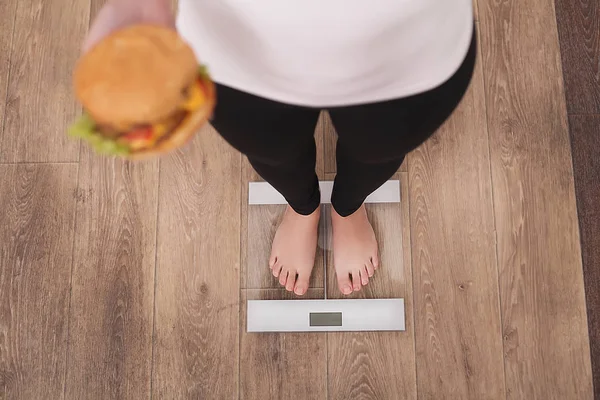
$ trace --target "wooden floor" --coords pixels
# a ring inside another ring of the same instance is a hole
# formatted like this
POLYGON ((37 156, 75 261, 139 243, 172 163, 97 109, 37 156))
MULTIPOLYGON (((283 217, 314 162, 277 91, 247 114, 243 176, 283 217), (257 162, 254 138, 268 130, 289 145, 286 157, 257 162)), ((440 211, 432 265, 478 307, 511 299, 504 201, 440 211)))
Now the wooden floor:
POLYGON ((595 398, 600 400, 600 166, 600 2, 593 0, 556 0, 557 21, 559 29, 570 131, 582 249, 582 255, 587 304, 595 398))
MULTIPOLYGON (((390 399, 592 399, 594 395, 590 346, 600 355, 599 334, 589 335, 585 287, 597 293, 589 277, 598 277, 598 190, 598 156, 579 137, 589 138, 590 125, 598 146, 600 91, 577 91, 571 60, 579 56, 594 60, 582 67, 590 85, 598 78, 598 24, 572 10, 572 2, 554 5, 553 0, 501 1, 478 0, 477 8, 480 54, 473 82, 459 109, 435 136, 409 156, 396 177, 401 180, 401 205, 371 205, 368 210, 380 242, 383 269, 358 297, 403 297, 406 301, 407 331, 382 333, 246 334, 245 299, 292 299, 273 280, 266 267, 270 242, 282 210, 280 206, 247 206, 247 182, 258 179, 245 160, 208 126, 189 146, 160 160, 134 164, 100 157, 65 137, 65 127, 80 111, 71 93, 70 75, 89 22, 100 8, 102 0, 1 0, 0 11, 0 399, 390 399), (588 38, 582 46, 566 27, 581 27, 588 38), (581 246, 577 207, 590 222, 581 227, 584 250, 581 246)), ((309 298, 338 297, 331 268, 330 233, 324 223, 309 298)), ((335 137, 329 117, 324 113, 316 129, 319 151, 317 170, 322 179, 333 178, 335 137)), ((588 293, 590 329, 600 327, 599 301, 588 293)), ((599 16, 595 1, 578 0, 578 5, 599 16)))

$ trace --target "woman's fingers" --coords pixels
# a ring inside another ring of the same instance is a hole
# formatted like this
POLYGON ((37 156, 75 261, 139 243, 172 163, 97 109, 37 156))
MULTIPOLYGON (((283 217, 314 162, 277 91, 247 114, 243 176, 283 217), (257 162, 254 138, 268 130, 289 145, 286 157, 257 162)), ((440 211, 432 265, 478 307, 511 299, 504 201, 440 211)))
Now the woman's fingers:
POLYGON ((149 24, 162 25, 174 28, 175 23, 170 0, 115 0, 107 3, 99 12, 93 22, 82 49, 84 53, 110 33, 114 31, 131 25, 144 23, 149 24))

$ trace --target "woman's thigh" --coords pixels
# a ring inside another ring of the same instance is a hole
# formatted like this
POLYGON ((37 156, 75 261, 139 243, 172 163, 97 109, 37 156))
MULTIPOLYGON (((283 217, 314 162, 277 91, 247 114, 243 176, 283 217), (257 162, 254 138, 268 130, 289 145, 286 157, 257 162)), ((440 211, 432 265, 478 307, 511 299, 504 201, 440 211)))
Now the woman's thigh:
POLYGON ((300 150, 314 145, 314 132, 320 111, 280 103, 249 94, 223 85, 217 84, 217 104, 211 124, 227 142, 244 154, 251 158, 270 164, 279 164, 292 157, 300 150))
POLYGON ((339 137, 338 143, 350 157, 357 158, 364 162, 380 162, 400 158, 420 145, 438 130, 458 106, 469 86, 474 72, 477 50, 477 41, 474 33, 470 49, 462 65, 452 77, 440 86, 429 91, 409 97, 377 103, 331 109, 330 114, 339 137))

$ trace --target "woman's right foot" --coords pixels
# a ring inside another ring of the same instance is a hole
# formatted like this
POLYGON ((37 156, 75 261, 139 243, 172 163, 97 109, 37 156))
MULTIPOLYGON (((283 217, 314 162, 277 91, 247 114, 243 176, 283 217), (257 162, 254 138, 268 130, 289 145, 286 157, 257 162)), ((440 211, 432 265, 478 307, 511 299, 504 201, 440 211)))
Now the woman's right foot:
POLYGON ((308 289, 310 276, 314 265, 317 244, 320 213, 320 207, 311 214, 307 216, 296 213, 289 205, 274 237, 269 264, 273 274, 286 289, 298 295, 304 295, 308 289))

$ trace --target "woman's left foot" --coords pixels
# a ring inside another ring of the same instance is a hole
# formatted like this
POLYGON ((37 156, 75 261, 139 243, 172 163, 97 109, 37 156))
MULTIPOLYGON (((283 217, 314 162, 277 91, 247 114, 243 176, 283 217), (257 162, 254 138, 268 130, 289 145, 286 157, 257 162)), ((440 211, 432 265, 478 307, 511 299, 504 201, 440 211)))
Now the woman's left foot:
POLYGON ((354 291, 358 291, 364 286, 368 284, 369 278, 373 276, 375 270, 379 267, 378 246, 373 229, 368 219, 364 203, 356 212, 346 217, 340 216, 332 207, 333 245, 334 263, 339 289, 343 294, 348 295, 354 291))

